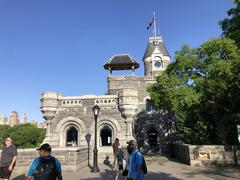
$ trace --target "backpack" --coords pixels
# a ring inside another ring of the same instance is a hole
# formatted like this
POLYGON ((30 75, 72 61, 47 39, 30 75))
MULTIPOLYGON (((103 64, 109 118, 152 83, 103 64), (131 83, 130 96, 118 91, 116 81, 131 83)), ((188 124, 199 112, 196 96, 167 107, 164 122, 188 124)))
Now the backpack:
POLYGON ((145 159, 141 152, 137 151, 139 152, 135 153, 135 160, 136 158, 136 154, 139 153, 141 154, 142 158, 142 163, 141 168, 144 174, 147 174, 147 167, 145 159))
POLYGON ((56 171, 56 167, 55 158, 51 156, 48 158, 40 157, 40 161, 38 166, 36 168, 36 172, 34 174, 35 180, 56 180, 57 175, 56 171))

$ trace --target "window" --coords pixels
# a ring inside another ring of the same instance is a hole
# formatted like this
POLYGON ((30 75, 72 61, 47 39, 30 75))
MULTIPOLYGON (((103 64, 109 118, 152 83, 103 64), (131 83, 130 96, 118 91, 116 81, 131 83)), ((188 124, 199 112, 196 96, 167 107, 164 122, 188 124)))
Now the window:
POLYGON ((150 113, 156 110, 153 105, 151 100, 149 99, 147 99, 146 102, 146 111, 150 113))
POLYGON ((101 139, 101 145, 104 146, 111 146, 112 144, 112 131, 110 127, 106 125, 102 128, 102 129, 100 133, 101 139))

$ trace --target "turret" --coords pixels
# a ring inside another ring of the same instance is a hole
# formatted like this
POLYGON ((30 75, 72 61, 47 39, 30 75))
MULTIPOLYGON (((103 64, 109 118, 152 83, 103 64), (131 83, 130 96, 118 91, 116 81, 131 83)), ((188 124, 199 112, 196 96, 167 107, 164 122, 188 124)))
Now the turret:
POLYGON ((154 37, 150 37, 149 40, 146 50, 144 54, 143 60, 144 64, 144 71, 145 69, 144 75, 147 76, 157 76, 162 73, 161 72, 165 70, 167 66, 170 62, 170 56, 168 51, 165 45, 161 36, 158 36, 154 37))
POLYGON ((131 139, 133 138, 132 133, 133 135, 132 129, 133 119, 137 112, 138 108, 138 93, 136 89, 121 89, 119 92, 119 109, 123 118, 125 119, 126 127, 126 138, 130 140, 131 139))
POLYGON ((40 109, 43 115, 43 117, 46 121, 47 125, 46 138, 45 136, 44 142, 49 142, 50 140, 50 134, 51 122, 54 118, 56 114, 58 106, 59 106, 58 101, 59 103, 59 97, 63 96, 62 95, 56 92, 46 92, 41 95, 41 105, 40 109))

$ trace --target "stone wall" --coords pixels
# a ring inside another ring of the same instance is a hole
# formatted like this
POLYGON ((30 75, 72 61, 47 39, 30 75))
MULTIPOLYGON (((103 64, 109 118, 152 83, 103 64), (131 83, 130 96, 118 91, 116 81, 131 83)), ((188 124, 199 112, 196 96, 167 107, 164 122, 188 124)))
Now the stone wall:
POLYGON ((137 76, 112 76, 108 77, 108 93, 112 95, 114 95, 118 94, 119 90, 127 88, 132 88, 137 90, 139 98, 139 105, 145 104, 145 98, 150 96, 149 95, 147 92, 147 88, 151 85, 156 82, 156 79, 154 77, 150 76, 139 77, 137 76))
POLYGON ((172 150, 171 152, 173 157, 175 157, 181 162, 185 164, 190 165, 190 158, 189 149, 189 145, 183 144, 173 144, 172 146, 172 150))
POLYGON ((180 144, 174 143, 172 147, 172 153, 173 157, 175 157, 180 161, 183 163, 193 166, 208 166, 215 165, 219 166, 234 165, 240 165, 240 147, 229 146, 217 145, 196 145, 180 144), (234 148, 236 148, 236 152, 234 157, 234 148))
MULTIPOLYGON (((60 160, 62 166, 62 170, 65 171, 77 171, 88 164, 88 148, 86 147, 75 147, 73 148, 54 148, 52 151, 52 156, 53 156, 60 160)), ((38 152, 34 149, 18 149, 17 162, 14 171, 15 174, 24 173, 24 174, 28 172, 29 167, 34 159, 38 156, 38 152)), ((0 149, 0 153, 1 155, 1 151, 0 149)))

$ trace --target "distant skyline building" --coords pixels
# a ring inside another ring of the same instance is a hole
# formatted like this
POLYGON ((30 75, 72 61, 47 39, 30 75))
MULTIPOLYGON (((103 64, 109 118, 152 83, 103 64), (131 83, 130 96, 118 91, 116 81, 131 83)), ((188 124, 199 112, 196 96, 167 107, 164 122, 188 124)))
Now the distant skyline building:
POLYGON ((5 118, 3 114, 0 114, 0 125, 6 124, 7 123, 6 119, 7 120, 6 116, 5 118))
POLYGON ((46 128, 46 124, 45 122, 41 123, 39 123, 35 120, 32 120, 28 122, 28 118, 26 113, 23 113, 23 114, 22 118, 20 118, 19 117, 17 112, 16 111, 12 111, 12 113, 8 116, 10 117, 3 116, 5 115, 0 113, 0 125, 8 125, 13 126, 15 125, 26 124, 28 123, 36 125, 39 128, 46 128), (21 122, 20 120, 18 119, 21 119, 21 122))
POLYGON ((11 126, 18 125, 19 125, 19 121, 18 114, 16 111, 13 111, 10 116, 10 117, 9 121, 11 126))
POLYGON ((23 113, 22 122, 22 124, 26 124, 27 122, 27 114, 25 113, 23 113))

